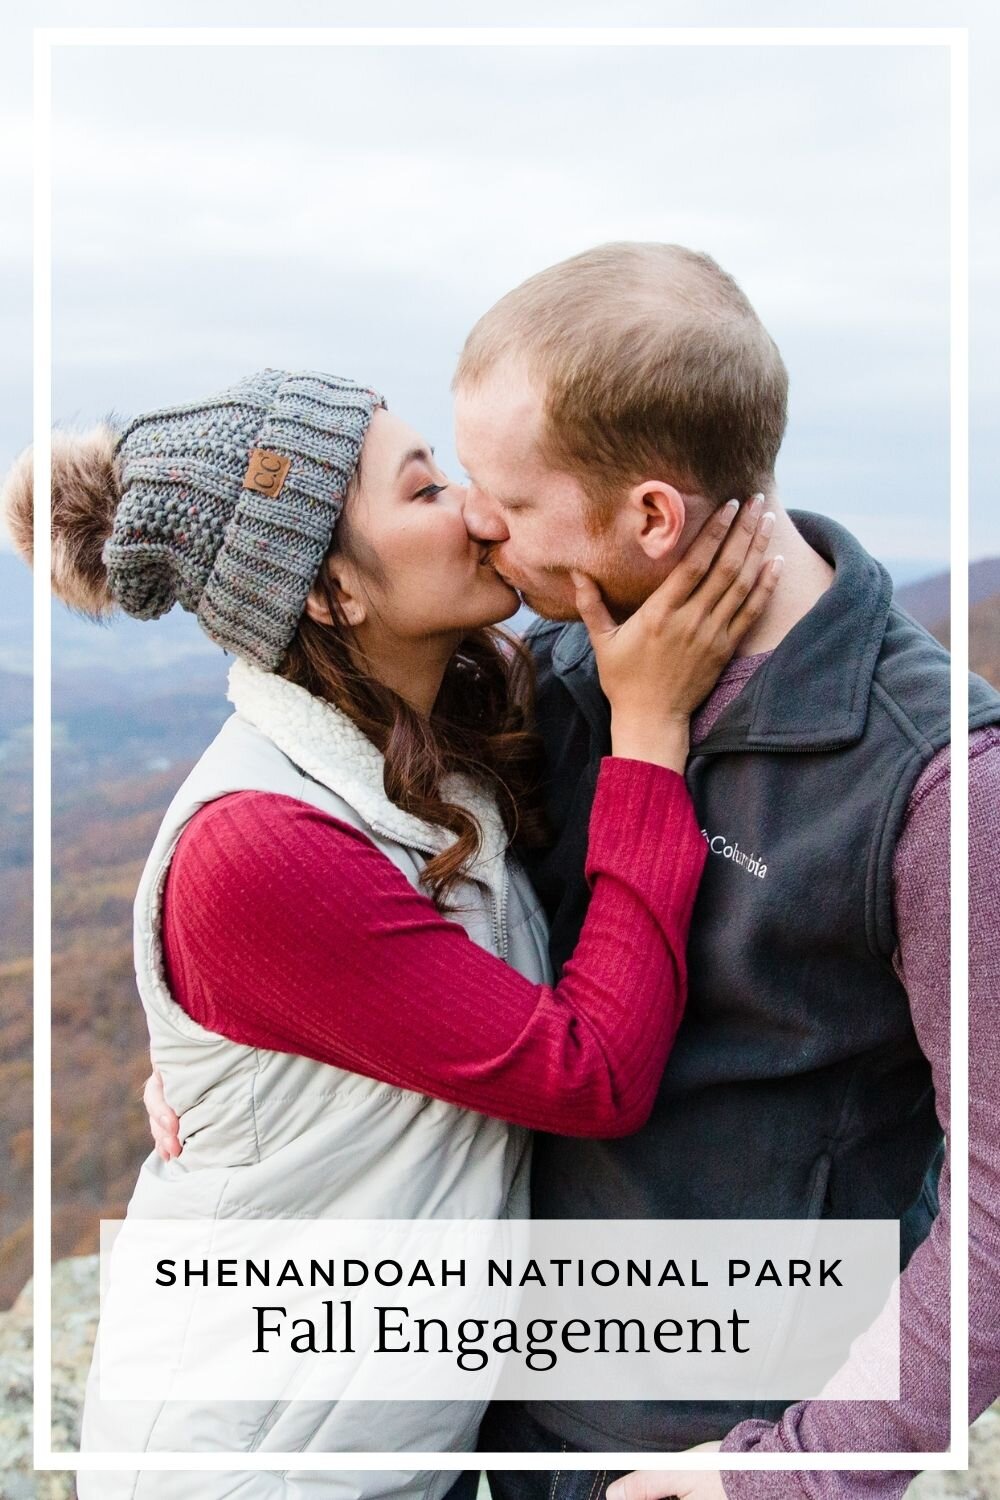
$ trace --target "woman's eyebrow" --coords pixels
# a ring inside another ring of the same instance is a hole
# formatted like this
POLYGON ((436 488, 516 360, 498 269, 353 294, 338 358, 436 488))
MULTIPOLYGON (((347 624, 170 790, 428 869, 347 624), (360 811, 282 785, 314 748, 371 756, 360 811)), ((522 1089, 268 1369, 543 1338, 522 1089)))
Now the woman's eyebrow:
POLYGON ((428 461, 434 454, 435 450, 433 446, 429 448, 419 447, 411 449, 404 455, 397 472, 397 478, 400 477, 408 464, 413 461, 428 461))

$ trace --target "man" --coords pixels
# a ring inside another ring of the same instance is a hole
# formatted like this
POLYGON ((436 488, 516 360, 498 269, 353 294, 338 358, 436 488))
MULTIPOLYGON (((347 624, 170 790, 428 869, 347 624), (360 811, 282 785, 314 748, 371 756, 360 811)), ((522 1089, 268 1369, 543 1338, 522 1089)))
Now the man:
MULTIPOLYGON (((530 634, 539 672, 539 720, 549 759, 548 801, 556 842, 531 871, 551 921, 555 967, 572 951, 585 909, 584 853, 596 768, 609 747, 608 718, 584 624, 575 621, 573 571, 591 576, 615 620, 627 618, 677 562, 713 507, 763 490, 777 517, 770 549, 786 562, 771 605, 694 722, 688 780, 711 853, 691 932, 689 1006, 651 1120, 635 1137, 603 1143, 548 1137, 536 1141, 532 1210, 537 1217, 898 1217, 901 1231, 901 1401, 893 1403, 597 1402, 493 1407, 480 1437, 484 1451, 676 1451, 721 1439, 724 1451, 919 1451, 948 1445, 948 1170, 940 1170, 948 1108, 948 656, 892 603, 890 579, 845 530, 823 517, 785 512, 775 492, 774 468, 786 421, 787 375, 778 352, 738 285, 707 257, 671 245, 604 245, 539 274, 499 301, 469 334, 455 377, 457 450, 471 481, 467 517, 498 568, 545 621, 530 634)), ((977 1415, 1000 1388, 996 1210, 1000 1192, 996 1027, 976 1029, 970 1080, 972 1259, 970 1414, 977 1415)), ((984 856, 1000 832, 1000 697, 978 677, 970 681, 973 908, 972 1026, 1000 987, 988 934, 1000 911, 1000 879, 984 856)), ((723 1481, 730 1497, 901 1495, 910 1475, 731 1473, 723 1481)), ((500 1500, 597 1495, 604 1475, 493 1474, 500 1500)), ((680 1492, 698 1498, 723 1494, 720 1476, 698 1475, 680 1492)), ((673 1493, 681 1481, 668 1474, 656 1492, 673 1493)))

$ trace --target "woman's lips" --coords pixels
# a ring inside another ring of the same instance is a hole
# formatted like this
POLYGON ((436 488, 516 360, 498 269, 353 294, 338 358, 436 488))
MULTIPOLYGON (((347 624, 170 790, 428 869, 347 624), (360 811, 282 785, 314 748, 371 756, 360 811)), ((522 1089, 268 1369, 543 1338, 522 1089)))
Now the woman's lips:
POLYGON ((516 585, 502 573, 497 568, 491 555, 488 551, 481 558, 479 562, 479 567, 489 567, 493 572, 497 578, 507 589, 515 594, 520 600, 521 596, 520 591, 516 585))
POLYGON ((510 587, 514 587, 507 578, 496 565, 495 558, 491 551, 485 550, 481 559, 481 565, 490 566, 500 579, 510 587))

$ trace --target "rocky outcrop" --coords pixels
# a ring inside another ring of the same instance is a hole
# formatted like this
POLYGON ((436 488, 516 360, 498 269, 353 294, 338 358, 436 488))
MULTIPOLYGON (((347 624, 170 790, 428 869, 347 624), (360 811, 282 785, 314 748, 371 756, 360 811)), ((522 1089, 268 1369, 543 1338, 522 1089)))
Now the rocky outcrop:
MULTIPOLYGON (((34 1473, 32 1467, 31 1416, 32 1366, 32 1286, 29 1282, 9 1312, 0 1314, 0 1500, 76 1500, 73 1472, 34 1473)), ((57 1261, 52 1272, 53 1327, 58 1330, 53 1357, 53 1448, 76 1449, 79 1441, 80 1412, 96 1326, 99 1296, 98 1257, 88 1256, 57 1261)), ((922 1473, 907 1492, 907 1500, 997 1500, 1000 1495, 1000 1403, 977 1421, 971 1433, 970 1470, 964 1473, 922 1473)))
MULTIPOLYGON (((32 1332, 33 1284, 29 1282, 9 1311, 0 1315, 0 1500, 74 1500, 76 1492, 73 1471, 34 1473, 32 1466, 32 1332)), ((52 1268, 52 1325, 58 1332, 53 1351, 53 1408, 52 1445, 55 1450, 78 1448, 82 1400, 97 1320, 99 1300, 98 1257, 88 1256, 57 1261, 52 1268)))
POLYGON ((934 1473, 929 1471, 917 1477, 907 1492, 907 1500, 996 1500, 1000 1495, 1000 1402, 980 1417, 970 1430, 970 1466, 968 1471, 957 1473, 934 1473))

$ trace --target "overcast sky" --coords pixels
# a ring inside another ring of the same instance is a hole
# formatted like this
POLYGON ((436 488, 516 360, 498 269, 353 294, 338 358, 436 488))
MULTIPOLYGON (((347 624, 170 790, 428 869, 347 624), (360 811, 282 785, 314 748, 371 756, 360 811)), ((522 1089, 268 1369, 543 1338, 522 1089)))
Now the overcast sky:
MULTIPOLYGON (((777 476, 784 501, 842 518, 878 556, 938 564, 948 553, 948 73, 944 51, 919 48, 463 49, 232 49, 76 49, 56 54, 54 73, 56 416, 83 419, 199 397, 260 365, 321 368, 377 385, 454 467, 448 383, 465 331, 490 302, 535 269, 612 237, 672 240, 707 250, 737 276, 780 346, 792 375, 791 421, 777 476)), ((986 486, 996 452, 985 429, 996 387, 985 360, 976 409, 979 452, 972 555, 1000 553, 1000 520, 986 486)), ((0 458, 5 463, 28 434, 29 405, 22 375, 0 415, 0 458)), ((14 119, 5 144, 4 178, 18 191, 13 161, 26 142, 14 119)), ((691 15, 597 14, 593 5, 579 20, 695 20, 691 15)), ((273 8, 244 4, 241 23, 274 22, 273 8)), ((913 23, 952 23, 960 17, 925 10, 913 23)), ((164 7, 145 7, 146 18, 165 22, 164 7)))

